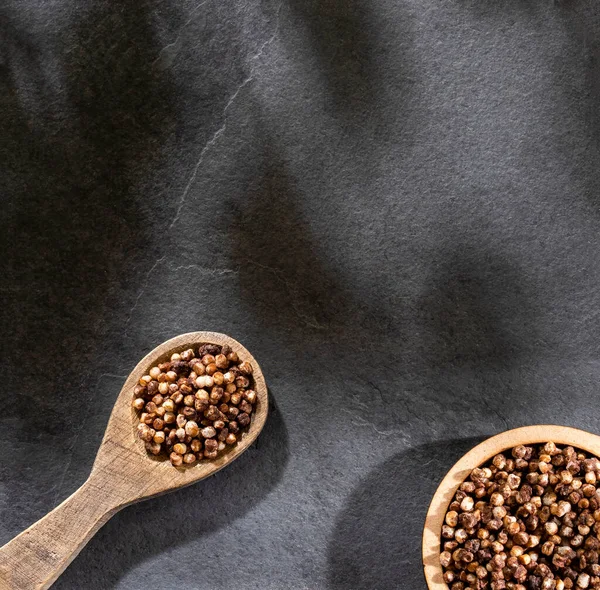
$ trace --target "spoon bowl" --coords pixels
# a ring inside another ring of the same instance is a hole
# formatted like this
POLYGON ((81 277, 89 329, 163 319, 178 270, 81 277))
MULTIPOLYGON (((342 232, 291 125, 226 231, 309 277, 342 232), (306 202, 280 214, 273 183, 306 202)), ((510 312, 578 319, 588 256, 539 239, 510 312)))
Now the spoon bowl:
POLYGON ((495 455, 519 445, 526 445, 544 443, 551 441, 557 444, 570 445, 588 452, 596 456, 600 456, 600 436, 576 429, 567 427, 550 425, 536 425, 510 430, 490 438, 476 446, 463 456, 450 470, 440 484, 431 502, 426 518, 423 535, 422 556, 426 581, 429 590, 448 590, 448 586, 443 579, 443 572, 439 559, 441 547, 441 531, 448 508, 458 488, 468 477, 472 470, 491 460, 495 455))
POLYGON ((71 496, 51 512, 16 537, 0 549, 0 590, 46 589, 53 583, 101 526, 119 510, 130 504, 184 487, 210 476, 225 467, 242 454, 254 441, 264 426, 268 410, 268 396, 266 384, 259 365, 249 352, 238 342, 226 335, 212 332, 193 332, 175 337, 159 345, 140 361, 127 378, 116 401, 88 480, 71 496), (200 462, 190 466, 174 467, 167 458, 151 456, 135 433, 139 419, 132 405, 134 387, 150 367, 170 359, 172 354, 205 343, 229 345, 241 359, 252 363, 254 386, 258 399, 248 430, 244 432, 236 445, 227 448, 214 460, 200 462))

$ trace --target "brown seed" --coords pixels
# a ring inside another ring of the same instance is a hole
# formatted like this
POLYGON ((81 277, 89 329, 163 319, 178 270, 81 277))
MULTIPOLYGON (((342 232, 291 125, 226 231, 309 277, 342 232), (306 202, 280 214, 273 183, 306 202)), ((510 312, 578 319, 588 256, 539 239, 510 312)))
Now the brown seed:
POLYGON ((202 389, 199 389, 195 394, 195 396, 196 400, 209 402, 209 394, 206 390, 202 389))
POLYGON ((524 532, 520 532, 513 536, 513 542, 520 546, 527 547, 530 539, 530 538, 528 534, 524 532))
POLYGON ((519 556, 518 561, 523 565, 527 567, 531 564, 532 560, 531 555, 527 553, 522 554, 524 555, 519 556))
POLYGON ((193 453, 186 453, 183 458, 183 462, 187 464, 192 464, 196 462, 196 455, 193 453))
POLYGON ((211 452, 217 451, 218 447, 218 442, 214 438, 210 438, 205 440, 204 445, 206 451, 211 452))
MULTIPOLYGON (((509 534, 514 535, 518 534, 520 531, 520 525, 516 521, 514 522, 510 522, 507 526, 506 524, 507 531, 509 534)), ((501 519, 495 519, 498 521, 501 519)))
POLYGON ((221 418, 221 413, 215 405, 210 405, 204 414, 206 418, 213 421, 221 418))
POLYGON ((447 584, 451 584, 455 579, 455 575, 453 571, 447 570, 449 571, 444 572, 443 577, 444 582, 447 584))
POLYGON ((168 412, 174 412, 176 407, 175 402, 171 399, 167 399, 163 402, 162 407, 168 412))
POLYGON ((137 410, 142 410, 144 407, 146 403, 144 399, 142 398, 138 398, 133 400, 133 407, 137 410))
POLYGON ((200 431, 198 424, 194 421, 188 421, 185 426, 185 431, 187 435, 193 437, 191 438, 197 437, 200 431))
POLYGON ((186 380, 187 381, 179 386, 179 390, 184 396, 189 395, 194 392, 194 388, 191 386, 195 384, 192 380, 192 385, 186 380))
POLYGON ((251 404, 245 400, 240 403, 239 408, 242 412, 244 412, 248 414, 252 414, 253 409, 251 404))
POLYGON ((187 446, 183 443, 178 443, 173 446, 173 451, 178 454, 180 455, 184 455, 187 451, 187 446))
POLYGON ((182 415, 189 421, 195 421, 197 417, 197 412, 194 408, 190 407, 186 407, 182 409, 182 415))
POLYGON ((203 389, 208 386, 209 381, 207 379, 208 376, 204 375, 199 375, 195 380, 195 386, 202 390, 203 389))
POLYGON ((545 543, 544 543, 541 548, 541 552, 545 555, 550 556, 554 552, 555 544, 549 541, 545 543))
POLYGON ((215 362, 216 366, 220 369, 227 369, 229 365, 229 362, 224 354, 220 354, 215 356, 215 362))
POLYGON ((183 459, 181 455, 175 452, 172 452, 169 457, 172 464, 172 465, 177 466, 181 466, 183 461, 183 459))
POLYGON ((215 355, 221 353, 222 347, 218 345, 209 343, 205 343, 199 347, 198 352, 199 356, 202 357, 207 354, 215 355))
POLYGON ((506 465, 506 459, 504 455, 502 454, 498 454, 493 458, 492 463, 492 464, 500 470, 504 469, 506 465))
POLYGON ((210 402, 211 404, 216 405, 220 402, 223 396, 223 389, 218 387, 214 387, 209 396, 210 402))
POLYGON ((146 442, 150 442, 155 434, 155 431, 145 424, 140 424, 137 429, 138 435, 140 439, 146 442))
POLYGON ((571 504, 568 502, 564 501, 560 501, 557 506, 556 511, 556 516, 561 517, 565 516, 567 513, 571 511, 571 504))
POLYGON ((257 396, 256 392, 253 390, 245 390, 243 394, 244 399, 245 399, 248 403, 253 404, 256 402, 257 396))
POLYGON ((580 573, 577 579, 577 586, 580 588, 588 588, 590 581, 590 577, 589 575, 585 573, 580 573))
POLYGON ((518 562, 518 558, 523 554, 525 550, 521 547, 517 545, 513 545, 510 551, 510 555, 515 558, 517 559, 517 564, 518 562))
POLYGON ((247 377, 243 376, 240 376, 235 379, 235 383, 238 388, 246 388, 248 387, 250 383, 247 377))
POLYGON ((448 567, 452 562, 452 556, 449 552, 445 551, 440 554, 440 564, 444 567, 448 567))
POLYGON ((573 480, 573 476, 571 472, 567 470, 565 470, 560 473, 560 476, 562 483, 566 484, 570 484, 573 480))
POLYGON ((209 439, 210 439, 216 436, 216 429, 211 426, 207 426, 209 427, 206 427, 201 430, 201 434, 204 438, 209 439))
POLYGON ((209 405, 209 400, 201 400, 197 399, 196 398, 194 407, 197 412, 199 413, 203 413, 208 409, 209 405))
POLYGON ((146 449, 152 454, 154 455, 158 455, 161 451, 161 444, 152 441, 150 442, 146 442, 145 445, 146 449))
POLYGON ((250 362, 246 361, 244 361, 238 365, 238 368, 241 373, 245 375, 251 375, 253 372, 253 368, 250 362))
POLYGON ((522 445, 520 445, 512 449, 512 455, 515 459, 520 458, 524 458, 527 452, 525 447, 522 445))
POLYGON ((452 527, 456 527, 458 523, 458 513, 454 511, 450 511, 446 514, 445 519, 445 521, 447 525, 452 527))

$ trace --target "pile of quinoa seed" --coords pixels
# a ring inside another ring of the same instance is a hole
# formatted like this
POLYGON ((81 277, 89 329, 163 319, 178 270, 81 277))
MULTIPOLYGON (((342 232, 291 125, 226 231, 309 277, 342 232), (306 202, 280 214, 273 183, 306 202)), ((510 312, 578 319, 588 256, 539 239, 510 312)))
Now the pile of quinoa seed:
POLYGON ((552 441, 542 445, 518 446, 494 457, 490 462, 473 470, 468 480, 462 483, 449 506, 441 533, 442 550, 440 557, 444 580, 451 590, 552 590, 600 588, 600 460, 588 453, 569 446, 558 448, 552 441))
POLYGON ((213 460, 228 446, 236 444, 243 429, 250 424, 252 412, 257 401, 257 395, 253 388, 253 368, 250 362, 240 360, 237 354, 227 345, 203 344, 196 349, 191 348, 173 354, 169 361, 150 368, 148 374, 142 377, 134 389, 133 407, 139 412, 138 436, 145 442, 146 449, 153 455, 167 454, 175 467, 185 463, 191 465, 203 459, 213 460))

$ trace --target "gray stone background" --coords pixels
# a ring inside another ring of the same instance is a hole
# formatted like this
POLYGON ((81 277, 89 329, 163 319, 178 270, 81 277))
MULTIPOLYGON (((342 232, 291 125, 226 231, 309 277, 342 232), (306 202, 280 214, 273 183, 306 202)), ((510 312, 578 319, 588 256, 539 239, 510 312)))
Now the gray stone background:
POLYGON ((73 492, 87 477, 115 398, 128 372, 148 350, 177 333, 201 329, 227 332, 247 346, 261 363, 274 401, 266 428, 254 447, 228 469, 196 486, 123 510, 100 531, 54 586, 58 589, 424 589, 420 561, 421 530, 430 496, 450 465, 477 440, 508 428, 535 423, 558 423, 600 432, 598 397, 600 373, 600 6, 597 0, 265 0, 258 2, 126 0, 5 0, 0 5, 1 298, 0 545, 6 542, 73 492))

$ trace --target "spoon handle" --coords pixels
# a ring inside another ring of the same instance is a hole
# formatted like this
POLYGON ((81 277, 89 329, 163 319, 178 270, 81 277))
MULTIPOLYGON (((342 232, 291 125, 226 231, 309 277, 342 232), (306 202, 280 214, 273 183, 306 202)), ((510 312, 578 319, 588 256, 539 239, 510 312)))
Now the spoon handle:
POLYGON ((0 548, 0 590, 43 590, 51 586, 101 526, 107 522, 118 510, 108 495, 96 486, 94 482, 88 480, 74 493, 48 514, 0 548))

